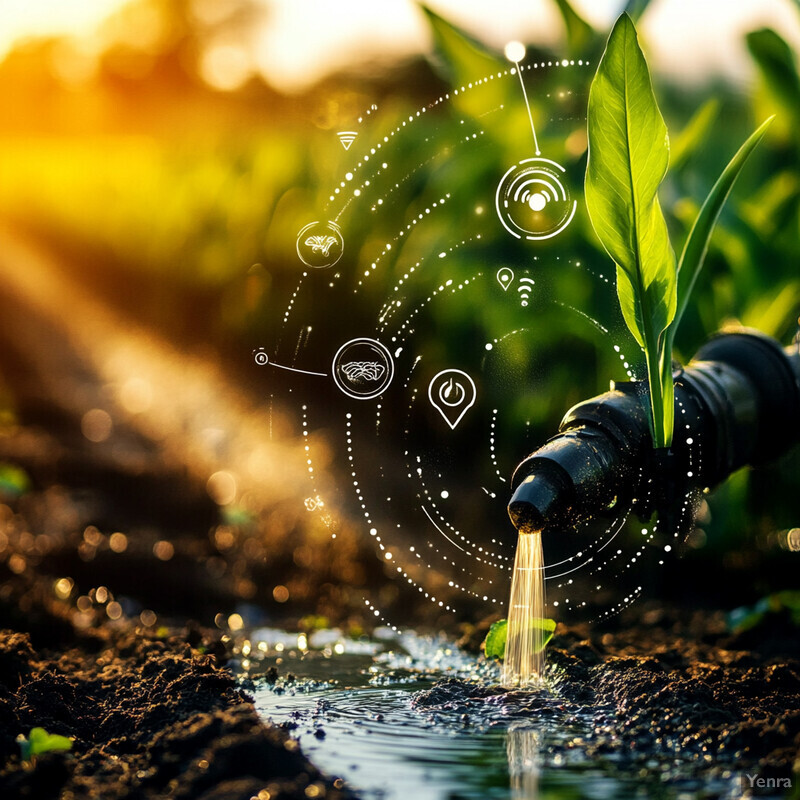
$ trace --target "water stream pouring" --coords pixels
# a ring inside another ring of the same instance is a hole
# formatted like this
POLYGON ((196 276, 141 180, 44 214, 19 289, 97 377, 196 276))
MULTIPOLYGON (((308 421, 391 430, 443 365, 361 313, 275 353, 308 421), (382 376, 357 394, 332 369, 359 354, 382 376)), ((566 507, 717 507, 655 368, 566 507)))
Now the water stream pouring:
POLYGON ((741 466, 761 464, 778 458, 800 441, 800 350, 795 346, 784 350, 776 341, 755 331, 741 330, 712 337, 698 352, 691 363, 675 375, 676 427, 671 450, 653 450, 648 424, 646 384, 638 382, 612 384, 611 391, 575 406, 565 415, 557 435, 521 462, 514 473, 508 513, 519 533, 567 529, 600 515, 618 504, 629 503, 640 518, 648 518, 657 509, 667 523, 688 490, 715 486, 741 466))

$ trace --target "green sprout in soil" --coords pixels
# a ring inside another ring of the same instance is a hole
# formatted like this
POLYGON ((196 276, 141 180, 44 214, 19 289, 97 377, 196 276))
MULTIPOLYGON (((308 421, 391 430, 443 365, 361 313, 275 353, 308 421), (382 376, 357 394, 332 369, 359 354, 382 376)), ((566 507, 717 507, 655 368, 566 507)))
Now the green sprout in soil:
MULTIPOLYGON (((484 642, 484 651, 487 659, 503 660, 505 656, 508 622, 506 618, 492 624, 484 642)), ((546 618, 538 618, 531 621, 531 626, 541 631, 540 646, 535 652, 539 652, 545 648, 554 635, 556 624, 554 620, 546 618)))
POLYGON ((772 119, 768 119, 745 142, 725 168, 706 199, 687 238, 680 257, 676 259, 657 191, 667 173, 670 153, 669 135, 653 91, 647 63, 638 43, 636 28, 625 12, 616 21, 591 86, 587 117, 589 152, 585 183, 585 198, 593 228, 617 268, 617 294, 625 322, 645 355, 650 399, 650 424, 654 448, 670 447, 674 428, 674 389, 672 355, 674 336, 706 256, 711 235, 721 210, 745 161, 764 135, 772 119))
POLYGON ((734 633, 740 633, 757 628, 765 624, 770 620, 786 615, 794 625, 800 627, 800 591, 786 590, 761 598, 756 604, 735 609, 727 615, 727 622, 729 630, 734 633))
POLYGON ((69 751, 72 747, 72 740, 64 736, 48 733, 44 728, 36 727, 30 730, 28 738, 21 734, 15 739, 19 745, 22 761, 30 763, 34 763, 37 756, 47 752, 62 751, 69 751))

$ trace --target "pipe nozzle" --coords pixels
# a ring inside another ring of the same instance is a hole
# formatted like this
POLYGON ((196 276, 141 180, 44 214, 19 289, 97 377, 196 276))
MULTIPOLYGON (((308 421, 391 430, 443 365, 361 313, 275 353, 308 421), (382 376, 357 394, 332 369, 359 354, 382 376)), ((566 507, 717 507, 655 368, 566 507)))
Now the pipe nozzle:
POLYGON ((670 451, 653 450, 650 433, 647 388, 644 382, 616 384, 610 392, 574 406, 560 424, 559 433, 518 465, 512 480, 513 494, 507 510, 519 533, 567 528, 599 515, 620 500, 628 503, 638 498, 635 509, 644 519, 657 510, 668 519, 683 496, 697 487, 713 487, 738 468, 776 458, 800 440, 800 352, 783 350, 777 342, 755 331, 741 331, 716 336, 698 352, 697 360, 675 375, 675 402, 681 416, 670 451))

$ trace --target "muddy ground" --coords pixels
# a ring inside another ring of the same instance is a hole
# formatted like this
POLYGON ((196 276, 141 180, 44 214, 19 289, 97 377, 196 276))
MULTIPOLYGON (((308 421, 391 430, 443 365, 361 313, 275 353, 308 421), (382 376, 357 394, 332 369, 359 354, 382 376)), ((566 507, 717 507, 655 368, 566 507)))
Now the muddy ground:
MULTIPOLYGON (((217 629, 160 618, 147 626, 132 612, 113 620, 111 581, 105 597, 95 588, 88 605, 82 587, 60 583, 64 564, 83 563, 82 586, 95 585, 108 573, 102 556, 83 560, 76 555, 87 539, 59 538, 59 520, 75 522, 80 511, 75 497, 61 488, 26 495, 1 506, 3 553, 0 577, 0 713, 0 796, 4 798, 197 798, 218 799, 346 797, 349 790, 334 776, 321 776, 287 731, 260 722, 249 696, 241 691, 227 665, 232 638, 217 629), (16 736, 38 726, 74 739, 71 752, 44 754, 34 764, 22 763, 16 736), (46 557, 29 548, 44 533, 54 538, 46 557)), ((788 778, 797 770, 800 747, 800 643, 789 615, 774 614, 752 631, 731 635, 723 613, 679 611, 656 605, 639 605, 602 626, 560 627, 548 651, 557 679, 557 698, 544 701, 512 694, 491 702, 513 703, 515 715, 564 714, 578 708, 594 710, 599 735, 584 745, 600 758, 611 756, 633 766, 669 752, 730 769, 756 771, 762 778, 788 778)), ((444 681, 416 699, 419 709, 469 710, 503 691, 444 681)), ((172 584, 192 580, 190 551, 177 538, 172 584)), ((462 645, 477 652, 486 624, 462 627, 462 645)), ((140 574, 142 592, 157 604, 154 590, 140 574)), ((129 587, 122 603, 130 608, 137 592, 129 587)))
MULTIPOLYGON (((797 624, 786 611, 769 616, 762 624, 742 633, 731 634, 726 613, 719 612, 676 610, 654 603, 637 605, 602 626, 559 627, 548 649, 548 662, 554 682, 556 702, 511 691, 493 701, 506 706, 503 715, 509 719, 539 715, 564 715, 589 709, 596 723, 592 738, 582 744, 591 756, 613 758, 624 770, 649 765, 654 755, 695 762, 698 775, 718 775, 727 770, 745 779, 745 773, 763 778, 767 796, 785 796, 774 789, 788 779, 797 788, 800 771, 800 639, 797 624)), ((429 710, 462 708, 466 711, 474 701, 485 702, 486 691, 447 681, 416 699, 419 706, 429 710)), ((461 645, 476 650, 484 625, 467 631, 461 645)), ((672 778, 685 779, 685 771, 677 770, 672 778)))

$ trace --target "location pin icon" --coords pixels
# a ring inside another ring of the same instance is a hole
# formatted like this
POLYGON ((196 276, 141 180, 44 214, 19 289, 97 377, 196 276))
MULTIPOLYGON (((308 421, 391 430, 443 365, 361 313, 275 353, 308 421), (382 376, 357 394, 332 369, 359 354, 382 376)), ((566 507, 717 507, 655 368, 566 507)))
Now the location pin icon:
POLYGON ((474 381, 467 373, 457 369, 449 369, 439 372, 431 381, 428 388, 428 394, 430 402, 439 412, 451 429, 455 429, 469 408, 474 405, 477 393, 474 381))
POLYGON ((497 271, 496 277, 503 290, 507 291, 514 278, 514 272, 508 267, 502 267, 497 271))

